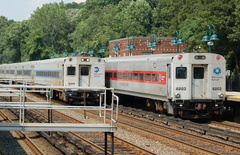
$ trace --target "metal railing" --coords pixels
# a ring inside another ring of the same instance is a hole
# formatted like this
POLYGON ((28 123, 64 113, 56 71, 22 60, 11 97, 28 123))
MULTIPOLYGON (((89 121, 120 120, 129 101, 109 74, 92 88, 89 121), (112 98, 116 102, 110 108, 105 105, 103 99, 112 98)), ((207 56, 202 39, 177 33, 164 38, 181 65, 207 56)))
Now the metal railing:
MULTIPOLYGON (((45 85, 47 86, 35 85, 11 85, 13 84, 6 85, 2 85, 4 84, 0 85, 0 97, 8 96, 9 98, 16 97, 15 101, 9 100, 11 101, 0 101, 0 109, 18 109, 20 110, 19 117, 19 124, 24 125, 25 119, 25 110, 30 109, 37 109, 60 110, 94 110, 99 111, 99 116, 103 118, 103 125, 106 124, 107 115, 107 111, 111 112, 110 113, 110 117, 109 119, 111 120, 109 124, 110 128, 113 124, 113 122, 117 122, 118 116, 118 104, 119 100, 117 96, 114 94, 114 89, 112 88, 100 87, 79 87, 51 86, 45 85), (53 105, 51 102, 51 95, 50 95, 55 89, 59 90, 62 89, 63 91, 65 90, 84 91, 98 91, 102 92, 100 96, 99 105, 93 106, 83 105, 85 106, 67 106, 53 105), (46 102, 26 102, 26 96, 27 98, 29 92, 37 92, 46 93, 46 102), (107 106, 107 92, 110 92, 111 98, 109 106, 107 106)), ((71 131, 70 127, 69 126, 69 131, 71 131)))

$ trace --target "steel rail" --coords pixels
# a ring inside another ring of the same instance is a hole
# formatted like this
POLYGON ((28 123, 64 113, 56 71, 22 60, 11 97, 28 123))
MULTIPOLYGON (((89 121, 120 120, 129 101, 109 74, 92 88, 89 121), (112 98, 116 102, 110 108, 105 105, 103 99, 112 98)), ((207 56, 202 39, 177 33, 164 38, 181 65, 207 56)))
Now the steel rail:
MULTIPOLYGON (((35 154, 40 155, 44 155, 44 153, 30 140, 26 135, 25 136, 23 132, 19 131, 13 131, 18 134, 29 147, 35 154)), ((12 123, 12 121, 1 111, 0 110, 0 114, 3 119, 8 123, 12 123)))

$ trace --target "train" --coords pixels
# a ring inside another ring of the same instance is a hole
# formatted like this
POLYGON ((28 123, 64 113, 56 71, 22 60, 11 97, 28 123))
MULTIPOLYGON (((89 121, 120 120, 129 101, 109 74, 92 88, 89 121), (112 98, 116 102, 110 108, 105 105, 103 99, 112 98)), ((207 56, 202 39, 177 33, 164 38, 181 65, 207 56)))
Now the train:
POLYGON ((168 54, 142 55, 138 56, 117 57, 105 58, 106 86, 109 87, 114 88, 115 93, 122 95, 137 97, 145 99, 146 105, 161 113, 165 113, 171 115, 178 116, 189 119, 196 119, 209 118, 215 115, 220 115, 224 108, 224 104, 226 93, 225 86, 226 88, 226 61, 224 57, 218 54, 210 53, 170 53, 168 54))
MULTIPOLYGON (((225 75, 226 67, 226 61, 224 57, 218 54, 210 53, 170 53, 168 54, 159 54, 121 57, 103 58, 99 58, 87 56, 76 56, 25 62, 0 65, 0 79, 8 79, 16 83, 24 83, 30 85, 45 85, 49 84, 53 86, 107 87, 114 88, 114 92, 120 95, 135 97, 144 99, 147 106, 152 108, 156 111, 167 114, 189 119, 208 118, 215 114, 220 115, 224 108, 224 104, 226 93, 225 87, 226 83, 225 75)), ((61 90, 55 89, 52 94, 53 98, 58 98, 72 104, 76 101, 83 100, 87 95, 87 100, 93 102, 98 101, 101 92, 91 91, 87 92, 83 91, 77 91, 69 89, 61 90)))
MULTIPOLYGON (((9 81, 13 81, 13 83, 31 85, 44 85, 59 86, 63 86, 72 87, 70 86, 79 87, 105 87, 105 62, 103 62, 101 58, 92 57, 76 56, 71 57, 66 57, 50 59, 33 61, 16 63, 8 64, 0 64, 0 79, 6 79, 9 81)), ((87 98, 87 100, 92 102, 99 99, 99 94, 102 92, 92 91, 79 91, 68 89, 62 90, 54 89, 51 95, 54 98, 58 98, 72 105, 76 101, 80 101, 87 98)))

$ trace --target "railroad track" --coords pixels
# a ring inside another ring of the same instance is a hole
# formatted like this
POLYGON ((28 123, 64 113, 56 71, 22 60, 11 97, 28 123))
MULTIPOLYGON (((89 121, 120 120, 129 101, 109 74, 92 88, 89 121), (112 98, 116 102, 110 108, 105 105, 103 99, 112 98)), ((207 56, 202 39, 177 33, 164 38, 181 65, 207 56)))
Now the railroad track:
MULTIPOLYGON (((218 141, 204 137, 182 131, 179 131, 179 129, 173 129, 165 126, 161 126, 141 120, 127 116, 121 115, 117 124, 119 128, 119 126, 123 128, 128 128, 128 130, 142 135, 148 138, 150 138, 154 140, 163 142, 169 145, 173 146, 177 148, 181 148, 184 151, 192 153, 206 154, 210 154, 227 153, 231 152, 233 154, 237 154, 240 150, 239 146, 234 146, 230 144, 228 144, 224 142, 218 141)), ((95 113, 91 113, 89 112, 87 113, 89 117, 95 117, 92 115, 98 115, 95 113)))
MULTIPOLYGON (((233 154, 238 154, 240 150, 240 147, 230 144, 205 137, 204 137, 184 131, 182 131, 178 128, 171 128, 167 126, 153 123, 153 122, 140 119, 131 117, 127 115, 119 114, 119 119, 117 125, 118 127, 123 128, 127 128, 129 132, 134 132, 147 138, 148 138, 152 139, 156 141, 160 141, 168 145, 172 146, 185 152, 203 154, 226 154, 230 152, 233 154)), ((93 115, 97 115, 96 113, 92 113, 88 112, 89 117, 93 117, 93 115)))
MULTIPOLYGON (((125 154, 131 152, 131 154, 150 154, 148 155, 155 154, 156 153, 154 153, 136 145, 126 141, 123 139, 119 137, 114 136, 114 154, 125 154)), ((79 133, 77 134, 72 132, 68 132, 70 133, 83 141, 84 141, 93 148, 97 150, 98 151, 104 151, 104 146, 103 133, 98 133, 97 132, 98 136, 102 137, 102 138, 101 142, 97 141, 98 142, 94 142, 94 139, 96 139, 96 133, 91 133, 85 134, 79 133)), ((55 110, 53 110, 54 118, 58 117, 62 120, 59 122, 63 122, 62 118, 66 119, 66 122, 79 123, 85 123, 82 121, 80 121, 69 116, 65 114, 59 112, 55 110)), ((47 118, 46 114, 45 116, 43 115, 48 113, 46 111, 45 113, 39 114, 42 117, 46 119, 48 119, 47 118)), ((58 105, 61 104, 62 106, 62 102, 57 101, 53 101, 51 102, 58 105)), ((30 94, 37 98, 42 96, 40 96, 35 94, 30 94)), ((83 111, 81 111, 83 116, 84 115, 87 114, 83 111)), ((28 102, 32 100, 28 98, 28 102)), ((108 148, 108 150, 111 150, 111 148, 108 148)), ((108 144, 112 142, 110 141, 109 141, 108 144)), ((96 117, 99 118, 99 116, 96 117)), ((110 152, 107 153, 110 154, 110 152)))
MULTIPOLYGON (((180 129, 172 129, 168 127, 157 124, 152 123, 134 118, 132 118, 124 114, 120 114, 119 116, 119 120, 117 124, 117 126, 123 128, 127 128, 128 130, 129 131, 134 132, 146 137, 146 138, 150 138, 156 140, 156 141, 160 141, 166 144, 182 150, 185 152, 203 154, 229 154, 227 153, 235 154, 239 154, 240 150, 239 146, 234 146, 225 142, 218 142, 220 141, 210 139, 205 136, 205 137, 195 135, 185 131, 180 131, 180 129), (125 120, 130 120, 128 121, 125 120)), ((98 114, 90 112, 87 112, 87 116, 91 118, 98 118, 98 114)), ((85 113, 82 111, 75 111, 78 113, 83 115, 85 113)), ((95 138, 88 135, 89 139, 93 139, 95 138)), ((120 146, 120 150, 124 150, 125 148, 120 146)), ((151 152, 147 153, 144 153, 146 154, 150 154, 151 152)), ((98 144, 99 147, 102 144, 98 144)), ((138 154, 144 154, 140 151, 141 153, 138 154)), ((126 150, 130 152, 132 151, 128 150, 126 150)), ((72 119, 71 121, 74 119, 70 117, 72 119)), ((74 114, 77 115, 79 114, 74 114)), ((116 136, 115 139, 116 141, 116 136)))
MULTIPOLYGON (((100 132, 95 133, 89 132, 85 133, 77 132, 68 132, 69 134, 78 139, 84 142, 85 144, 90 146, 95 150, 99 152, 104 152, 104 147, 105 143, 104 138, 104 134, 100 132)), ((127 154, 130 152, 133 154, 150 154, 148 155, 155 154, 134 144, 128 142, 118 137, 114 136, 114 154, 127 154)), ((73 118, 60 112, 53 110, 53 116, 55 119, 55 123, 59 121, 61 122, 65 121, 63 120, 64 118, 66 122, 79 123, 83 123, 83 122, 73 118)), ((47 115, 46 117, 47 112, 42 112, 40 113, 35 110, 31 110, 31 112, 35 113, 35 114, 40 116, 47 120, 47 115)), ((107 145, 110 147, 106 150, 111 150, 110 145, 107 145)), ((111 143, 111 141, 108 141, 108 143, 111 143)), ((108 154, 111 154, 111 152, 108 152, 108 154)), ((111 137, 107 138, 110 139, 111 137)))
POLYGON ((126 116, 119 116, 119 119, 122 118, 126 121, 121 121, 120 119, 118 123, 120 123, 129 127, 130 126, 132 127, 134 131, 138 131, 140 133, 144 131, 147 136, 148 137, 152 136, 151 137, 157 140, 160 140, 164 142, 169 141, 169 143, 174 143, 174 146, 176 146, 179 148, 184 148, 188 150, 196 150, 196 153, 205 154, 205 153, 210 154, 208 153, 216 154, 220 153, 222 150, 222 154, 229 153, 229 152, 236 153, 236 154, 240 152, 240 147, 238 146, 234 146, 230 144, 205 137, 200 136, 185 131, 180 130, 177 128, 170 128, 167 126, 162 126, 157 124, 149 123, 148 121, 142 120, 137 119, 126 116), (163 136, 165 140, 161 140, 162 138, 163 136))
MULTIPOLYGON (((33 154, 41 155, 45 155, 44 154, 39 147, 32 142, 29 137, 22 132, 20 131, 14 131, 22 140, 23 138, 24 143, 32 150, 33 154)), ((1 111, 0 110, 0 115, 3 119, 5 121, 8 123, 14 123, 1 111)), ((14 149, 13 147, 12 149, 14 149)))
MULTIPOLYGON (((118 127, 126 128, 130 131, 138 133, 148 138, 165 143, 168 145, 170 145, 179 149, 180 148, 185 152, 205 154, 217 154, 221 152, 223 154, 231 152, 233 154, 240 152, 240 150, 239 146, 235 146, 231 144, 224 142, 208 138, 207 136, 204 137, 184 131, 180 131, 180 129, 169 128, 168 126, 160 126, 158 123, 157 125, 147 121, 137 119, 124 114, 119 114, 119 120, 117 124, 118 127)), ((98 118, 97 114, 94 112, 89 112, 87 113, 88 117, 93 117, 98 118)), ((81 110, 76 112, 83 114, 81 110)))
POLYGON ((225 122, 211 121, 209 124, 209 125, 220 128, 227 129, 234 131, 239 132, 240 135, 240 124, 234 124, 230 123, 232 124, 225 122))

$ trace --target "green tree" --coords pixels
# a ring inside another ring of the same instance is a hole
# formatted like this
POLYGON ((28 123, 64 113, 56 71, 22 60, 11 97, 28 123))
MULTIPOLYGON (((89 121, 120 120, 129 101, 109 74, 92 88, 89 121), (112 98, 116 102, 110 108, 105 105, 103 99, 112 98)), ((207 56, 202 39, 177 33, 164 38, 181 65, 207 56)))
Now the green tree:
POLYGON ((5 47, 5 49, 3 52, 3 57, 5 62, 11 62, 9 63, 16 62, 21 62, 21 56, 23 49, 24 51, 23 46, 25 43, 25 39, 28 35, 29 34, 29 30, 27 25, 26 22, 15 22, 5 29, 2 40, 5 47))
POLYGON ((84 51, 88 51, 90 46, 97 47, 95 46, 99 43, 94 42, 92 38, 93 36, 96 32, 96 23, 98 20, 97 16, 93 15, 91 15, 88 19, 83 21, 78 24, 75 31, 71 34, 71 38, 73 41, 72 46, 73 48, 78 50, 83 49, 84 51))
POLYGON ((162 0, 158 2, 157 6, 153 9, 152 14, 152 25, 151 30, 152 34, 154 34, 158 36, 166 37, 170 35, 171 37, 172 33, 173 32, 169 33, 169 28, 171 25, 171 19, 175 16, 174 11, 175 9, 172 4, 171 6, 171 1, 167 0, 162 0))
POLYGON ((9 25, 8 19, 6 17, 2 16, 0 16, 0 62, 4 62, 5 61, 5 57, 3 53, 6 48, 6 47, 3 42, 5 40, 2 38, 6 37, 4 36, 5 34, 3 33, 7 30, 6 29, 9 25))
POLYGON ((40 8, 37 9, 31 17, 29 22, 30 22, 31 33, 36 31, 34 30, 41 31, 46 35, 41 36, 44 37, 42 40, 47 48, 51 50, 47 52, 51 53, 53 51, 64 51, 64 50, 69 48, 70 47, 67 35, 69 32, 68 25, 69 21, 66 14, 63 3, 52 3, 48 4, 45 4, 40 8))
POLYGON ((128 36, 145 36, 149 35, 151 27, 150 16, 151 18, 152 12, 149 3, 144 0, 137 0, 136 2, 132 1, 128 7, 122 11, 121 15, 122 19, 122 23, 118 23, 122 25, 122 32, 123 30, 125 34, 123 35, 128 36))
POLYGON ((44 32, 40 30, 34 30, 26 39, 26 44, 24 44, 23 49, 24 47, 24 52, 22 54, 21 59, 22 61, 26 61, 39 60, 49 58, 50 53, 50 49, 45 45, 43 39, 45 36, 44 32))
POLYGON ((227 37, 226 37, 224 41, 229 40, 229 42, 222 43, 228 48, 224 48, 225 50, 229 52, 228 55, 228 66, 230 70, 235 74, 232 75, 238 77, 239 84, 240 82, 240 37, 239 39, 240 31, 239 25, 240 23, 240 5, 238 0, 231 0, 231 6, 229 3, 229 6, 226 6, 224 7, 228 9, 227 12, 229 14, 233 13, 232 14, 231 16, 225 16, 221 23, 222 24, 226 27, 225 32, 227 37))

